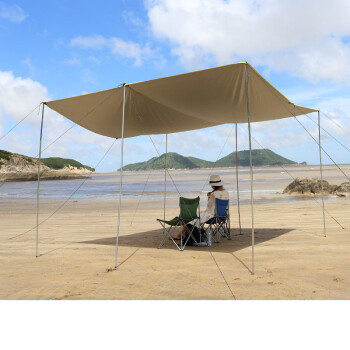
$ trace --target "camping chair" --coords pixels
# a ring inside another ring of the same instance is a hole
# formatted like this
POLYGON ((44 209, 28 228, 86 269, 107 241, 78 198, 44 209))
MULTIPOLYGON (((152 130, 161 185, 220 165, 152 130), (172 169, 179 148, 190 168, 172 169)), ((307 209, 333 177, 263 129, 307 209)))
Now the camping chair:
POLYGON ((215 216, 204 223, 203 222, 201 226, 206 232, 211 229, 213 241, 217 243, 220 241, 221 236, 225 237, 230 240, 231 239, 230 234, 230 223, 229 204, 229 200, 223 200, 215 198, 215 216), (205 229, 205 225, 209 225, 206 227, 205 229))
POLYGON ((192 234, 196 223, 200 220, 199 213, 199 206, 200 198, 188 198, 180 197, 179 202, 180 209, 180 213, 178 217, 176 217, 169 221, 165 220, 157 219, 164 229, 164 234, 163 238, 158 247, 159 250, 164 243, 167 237, 171 237, 170 238, 180 251, 183 251, 190 237, 196 242, 198 243, 192 234), (191 228, 187 228, 187 237, 185 243, 182 235, 180 241, 180 245, 177 244, 173 238, 172 234, 175 228, 181 226, 186 225, 193 220, 195 220, 194 224, 191 228), (168 225, 168 227, 165 226, 168 225))

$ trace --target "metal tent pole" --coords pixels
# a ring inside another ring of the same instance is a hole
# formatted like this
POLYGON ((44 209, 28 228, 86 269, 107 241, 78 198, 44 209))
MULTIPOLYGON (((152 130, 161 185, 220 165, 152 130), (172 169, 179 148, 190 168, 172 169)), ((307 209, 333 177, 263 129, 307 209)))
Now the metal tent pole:
MULTIPOLYGON (((163 218, 165 222, 166 203, 166 199, 167 185, 167 158, 168 134, 166 134, 165 152, 165 158, 164 175, 165 179, 164 186, 164 213, 163 218)), ((163 233, 165 229, 164 227, 163 231, 163 233)))
POLYGON ((324 194, 323 176, 322 161, 322 153, 321 142, 321 138, 320 115, 320 111, 318 111, 318 122, 319 140, 319 150, 320 166, 321 184, 322 194, 322 198, 323 216, 324 236, 325 238, 326 236, 326 232, 325 213, 324 194))
POLYGON ((122 121, 122 128, 121 149, 121 157, 120 178, 120 185, 119 194, 118 213, 117 234, 116 238, 116 242, 115 263, 115 268, 117 268, 118 249, 118 245, 120 228, 120 217, 121 207, 122 187, 123 166, 123 158, 124 138, 124 129, 125 109, 125 99, 126 87, 124 82, 123 87, 123 100, 122 121))
POLYGON ((238 215, 239 221, 239 232, 240 236, 242 234, 241 227, 241 222, 240 207, 239 188, 238 169, 238 143, 238 139, 237 122, 235 125, 235 136, 236 154, 236 182, 237 200, 238 215))
POLYGON ((42 137, 43 128, 44 114, 44 109, 45 103, 42 103, 42 114, 41 123, 40 134, 39 153, 38 162, 37 189, 37 215, 36 224, 37 222, 36 229, 36 257, 40 256, 39 255, 38 249, 39 231, 39 203, 40 197, 39 199, 40 183, 40 173, 41 157, 42 137))
POLYGON ((249 144, 250 166, 250 171, 251 193, 251 209, 252 231, 252 274, 256 273, 255 272, 254 259, 255 259, 254 252, 255 237, 254 224, 254 206, 253 185, 253 175, 252 158, 251 137, 250 113, 249 100, 248 79, 248 65, 246 62, 245 67, 245 78, 246 88, 247 108, 248 122, 249 140, 249 144))

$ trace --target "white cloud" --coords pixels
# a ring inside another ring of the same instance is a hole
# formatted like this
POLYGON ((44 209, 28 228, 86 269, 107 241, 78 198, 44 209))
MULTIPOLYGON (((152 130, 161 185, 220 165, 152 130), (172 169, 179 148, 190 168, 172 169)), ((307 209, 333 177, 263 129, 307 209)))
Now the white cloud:
POLYGON ((183 64, 191 68, 210 63, 223 64, 241 60, 248 60, 253 64, 264 65, 275 71, 287 71, 311 81, 323 79, 331 79, 338 82, 350 83, 350 46, 349 42, 350 30, 350 2, 346 0, 335 0, 331 2, 327 0, 284 0, 177 0, 147 0, 146 4, 151 30, 156 37, 167 41, 171 44, 173 53, 179 57, 183 64))
POLYGON ((25 58, 27 59, 20 60, 22 61, 20 63, 24 65, 28 68, 30 75, 33 75, 35 71, 35 68, 29 57, 25 58))
POLYGON ((99 35, 96 35, 92 36, 80 36, 76 37, 71 40, 70 45, 74 47, 78 47, 84 49, 100 49, 104 48, 109 45, 108 39, 103 36, 99 35))
MULTIPOLYGON (((12 117, 16 122, 23 118, 27 113, 40 103, 48 99, 48 91, 43 85, 29 78, 15 77, 11 71, 0 71, 0 114, 6 114, 12 117)), ((34 119, 30 119, 27 121, 31 121, 34 119)))
POLYGON ((144 26, 143 21, 137 16, 136 16, 134 12, 130 11, 124 11, 122 14, 122 15, 124 19, 127 24, 131 24, 137 27, 141 27, 144 26))
POLYGON ((7 5, 2 2, 0 2, 0 18, 2 18, 10 21, 15 23, 19 23, 25 20, 27 17, 22 8, 17 5, 7 5))
POLYGON ((70 43, 71 46, 83 49, 95 49, 93 50, 109 49, 111 53, 118 57, 129 58, 134 60, 135 66, 141 66, 144 60, 151 58, 154 54, 153 50, 147 45, 143 46, 137 43, 130 41, 125 41, 119 38, 113 37, 109 38, 99 35, 95 35, 91 36, 79 36, 72 39, 70 43))
POLYGON ((68 59, 63 60, 63 64, 65 65, 74 66, 80 67, 82 65, 81 60, 77 57, 73 56, 75 57, 72 57, 68 59))

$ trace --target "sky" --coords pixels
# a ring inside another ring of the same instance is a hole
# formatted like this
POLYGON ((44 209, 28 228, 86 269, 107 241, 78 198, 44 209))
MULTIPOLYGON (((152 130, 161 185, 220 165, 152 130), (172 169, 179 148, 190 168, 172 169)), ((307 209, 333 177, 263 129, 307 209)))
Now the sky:
MULTIPOLYGON (((321 131, 324 148, 337 163, 350 163, 350 114, 350 2, 346 0, 208 0, 156 0, 72 1, 62 0, 0 1, 0 149, 37 157, 39 144, 40 113, 36 110, 2 140, 2 136, 42 102, 113 88, 125 82, 130 83, 243 61, 249 62, 293 103, 321 110, 321 123, 328 133, 321 131), (336 137, 344 146, 333 140, 330 135, 336 137)), ((44 157, 56 156, 75 159, 94 168, 114 140, 85 130, 46 108, 43 136, 44 157)), ((314 165, 319 162, 318 146, 293 118, 252 124, 253 148, 269 148, 283 156, 299 162, 306 161, 314 165)), ((168 135, 168 151, 213 161, 234 151, 235 142, 232 124, 205 129, 168 135)), ((164 135, 153 136, 157 152, 147 136, 126 139, 124 160, 126 164, 146 160, 164 152, 164 135)), ((120 166, 120 141, 117 141, 97 170, 102 171, 114 171, 120 166)), ((248 149, 247 125, 242 123, 239 127, 238 145, 240 150, 248 149)), ((299 118, 307 129, 317 137, 316 114, 299 118)), ((323 160, 326 164, 332 163, 324 153, 323 160)))

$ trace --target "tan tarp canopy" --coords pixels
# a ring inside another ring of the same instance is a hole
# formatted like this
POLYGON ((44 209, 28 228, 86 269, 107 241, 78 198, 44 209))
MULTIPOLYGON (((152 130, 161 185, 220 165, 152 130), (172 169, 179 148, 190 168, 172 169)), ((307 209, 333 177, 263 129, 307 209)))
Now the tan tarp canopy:
MULTIPOLYGON (((131 137, 141 135, 166 134, 209 127, 229 123, 247 123, 247 101, 245 67, 247 67, 250 116, 251 122, 257 122, 283 118, 311 113, 316 110, 294 105, 284 96, 264 79, 253 67, 245 63, 238 63, 225 66, 126 85, 125 90, 126 96, 124 137, 131 137)), ((47 102, 47 106, 81 126, 98 134, 116 138, 121 138, 122 132, 123 86, 117 88, 70 98, 47 102)))

